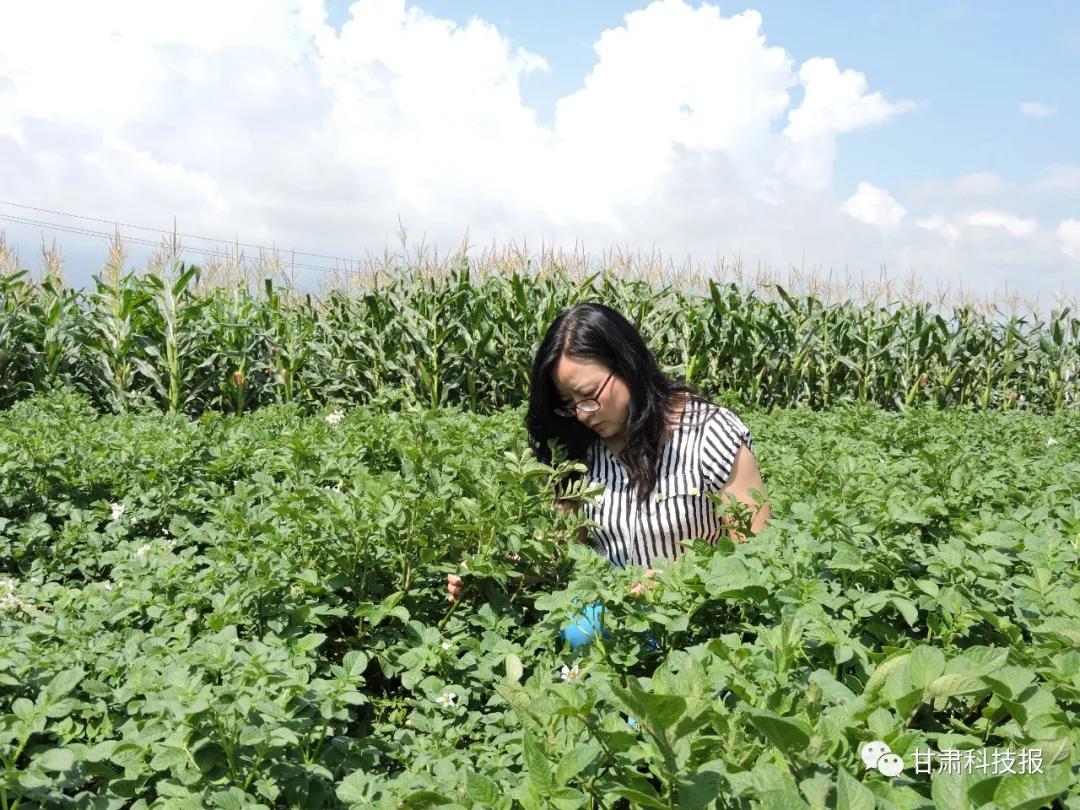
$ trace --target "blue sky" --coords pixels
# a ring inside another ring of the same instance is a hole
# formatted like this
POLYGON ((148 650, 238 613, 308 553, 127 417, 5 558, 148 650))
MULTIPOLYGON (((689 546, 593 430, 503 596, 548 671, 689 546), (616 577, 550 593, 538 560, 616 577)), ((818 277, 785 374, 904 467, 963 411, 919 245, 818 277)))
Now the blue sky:
MULTIPOLYGON (((1080 289, 1080 95, 1080 3, 1051 0, 1023 8, 1002 2, 768 2, 728 6, 689 0, 554 2, 359 0, 191 0, 183 5, 151 7, 136 0, 41 0, 32 4, 0 4, 0 228, 24 265, 34 269, 43 239, 60 244, 72 283, 85 284, 105 259, 103 238, 18 221, 113 230, 106 222, 132 223, 194 234, 362 261, 397 246, 399 223, 445 255, 468 235, 471 245, 584 247, 594 256, 614 247, 706 262, 737 257, 750 267, 846 270, 874 278, 879 270, 991 295, 1003 288, 1036 294, 1080 289), (9 206, 8 202, 106 220, 100 223, 9 206)), ((151 233, 123 227, 135 269, 150 252, 129 240, 151 233)))

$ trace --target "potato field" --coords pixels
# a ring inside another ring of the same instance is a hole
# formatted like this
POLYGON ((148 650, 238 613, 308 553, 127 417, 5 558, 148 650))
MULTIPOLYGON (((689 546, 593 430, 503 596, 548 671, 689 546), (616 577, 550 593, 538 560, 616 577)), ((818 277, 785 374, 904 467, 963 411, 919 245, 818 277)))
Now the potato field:
POLYGON ((165 277, 103 274, 89 291, 70 290, 57 277, 0 276, 0 808, 591 808, 1080 809, 1080 318, 1066 309, 1029 319, 919 306, 829 305, 781 290, 770 295, 714 283, 700 296, 616 279, 509 276, 472 281, 467 267, 440 280, 395 281, 355 294, 302 297, 277 288, 194 290, 194 268, 165 277), (694 544, 638 598, 629 591, 643 570, 618 568, 574 538, 583 520, 551 509, 556 484, 576 468, 572 458, 545 466, 532 459, 523 422, 530 364, 542 331, 561 309, 583 300, 602 300, 636 322, 667 372, 735 409, 750 427, 774 517, 749 543, 694 544), (574 651, 559 636, 584 603, 604 602, 603 635, 574 651), (874 745, 903 761, 898 773, 866 755, 874 745), (464 577, 463 598, 447 601, 446 574, 464 577))

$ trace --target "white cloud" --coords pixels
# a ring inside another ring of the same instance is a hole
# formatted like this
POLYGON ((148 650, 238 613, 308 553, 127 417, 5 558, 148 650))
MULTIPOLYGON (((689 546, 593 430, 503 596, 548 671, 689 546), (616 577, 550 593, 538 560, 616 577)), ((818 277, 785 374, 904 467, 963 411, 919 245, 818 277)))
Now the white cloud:
POLYGON ((986 210, 966 214, 961 221, 966 225, 977 228, 984 228, 1000 230, 1014 237, 1021 238, 1029 237, 1035 232, 1037 225, 1035 220, 1022 218, 1005 212, 986 210))
POLYGON ((198 0, 164 12, 133 0, 119 0, 107 6, 55 0, 3 6, 0 17, 8 45, 0 56, 0 93, 14 102, 0 107, 0 131, 18 139, 4 150, 16 165, 38 165, 42 175, 25 178, 26 197, 40 201, 61 190, 67 208, 161 217, 179 211, 190 227, 210 228, 228 216, 228 227, 259 239, 276 233, 282 241, 343 241, 346 222, 353 241, 379 239, 394 230, 398 215, 433 227, 435 239, 453 238, 465 229, 501 236, 528 228, 578 230, 614 240, 628 235, 632 206, 653 207, 689 158, 732 169, 725 189, 702 188, 702 194, 782 204, 805 189, 825 190, 832 173, 837 135, 886 121, 911 106, 868 92, 865 76, 820 57, 798 66, 782 48, 766 45, 760 15, 752 10, 726 18, 713 6, 663 0, 626 16, 624 24, 603 32, 595 43, 596 63, 579 90, 558 101, 553 127, 542 127, 519 96, 522 77, 549 67, 543 57, 513 46, 494 26, 475 18, 462 27, 398 0, 359 0, 339 33, 328 25, 322 0, 238 0, 224 9, 211 0, 198 0), (185 200, 188 188, 203 190, 206 207, 185 200), (805 98, 793 110, 790 90, 802 85, 805 98), (139 157, 128 163, 114 158, 126 152, 139 157), (66 179, 74 174, 83 178, 77 190, 66 179))
MULTIPOLYGON (((783 268, 807 258, 815 266, 928 271, 979 273, 991 263, 1038 284, 1031 257, 1008 252, 1028 219, 962 218, 970 206, 944 206, 862 185, 844 202, 830 186, 843 134, 885 124, 914 105, 873 92, 866 76, 825 56, 797 63, 785 49, 766 41, 762 16, 751 10, 725 18, 714 5, 657 0, 596 37, 594 65, 577 90, 558 101, 552 125, 542 126, 520 96, 525 77, 550 68, 543 56, 517 47, 496 26, 478 19, 459 26, 399 0, 357 0, 340 32, 329 26, 323 0, 193 0, 176 8, 123 0, 98 5, 72 0, 0 4, 0 183, 6 199, 124 221, 167 226, 175 213, 183 230, 360 258, 394 240, 399 215, 414 236, 424 230, 429 244, 455 248, 467 228, 473 245, 518 238, 601 250, 617 244, 703 258, 735 255, 783 268), (939 237, 956 231, 956 253, 939 237)), ((992 213, 1005 205, 988 172, 957 180, 960 192, 984 194, 976 206, 992 213)), ((1054 272, 1064 262, 1050 231, 1036 233, 1051 241, 1040 261, 1054 272)), ((37 231, 23 230, 27 244, 38 243, 37 231)))
POLYGON ((906 210, 887 192, 867 182, 859 182, 855 193, 840 207, 842 211, 857 220, 884 229, 895 229, 906 216, 906 210))
POLYGON ((1080 259, 1080 220, 1072 219, 1068 219, 1061 222, 1056 230, 1056 234, 1058 239, 1061 252, 1068 256, 1076 259, 1080 259))
POLYGON ((1019 114, 1031 117, 1048 117, 1054 115, 1058 109, 1054 106, 1035 101, 1026 101, 1021 103, 1019 110, 1019 114))
POLYGON ((951 241, 956 240, 959 236, 960 232, 957 226, 952 223, 945 217, 941 215, 933 215, 933 216, 920 219, 916 221, 917 227, 933 232, 945 237, 951 241))
POLYGON ((881 124, 898 114, 913 108, 913 102, 890 103, 878 93, 868 94, 864 75, 852 70, 840 71, 833 59, 813 58, 804 63, 799 71, 799 78, 805 89, 803 102, 788 114, 788 123, 783 133, 787 139, 778 163, 788 178, 809 188, 821 189, 828 185, 835 156, 836 134, 881 124))
POLYGON ((1043 190, 1056 190, 1075 191, 1080 190, 1080 166, 1068 165, 1054 165, 1046 168, 1040 178, 1036 183, 1036 188, 1043 190))
POLYGON ((983 195, 994 194, 1001 191, 1003 187, 1002 179, 996 174, 989 172, 978 172, 965 175, 954 181, 953 188, 961 194, 970 195, 983 195))
POLYGON ((825 134, 835 134, 882 123, 898 113, 911 109, 913 102, 890 103, 878 93, 867 94, 867 84, 864 75, 852 70, 840 71, 832 59, 812 58, 800 67, 799 77, 806 90, 805 98, 800 107, 790 112, 785 132, 794 142, 803 141, 825 134))
POLYGON ((995 231, 1013 238, 1023 239, 1035 235, 1038 226, 1034 219, 1024 218, 1005 212, 993 210, 979 210, 949 217, 937 214, 919 220, 915 223, 919 227, 946 237, 951 241, 959 238, 978 239, 986 239, 986 231, 995 231))

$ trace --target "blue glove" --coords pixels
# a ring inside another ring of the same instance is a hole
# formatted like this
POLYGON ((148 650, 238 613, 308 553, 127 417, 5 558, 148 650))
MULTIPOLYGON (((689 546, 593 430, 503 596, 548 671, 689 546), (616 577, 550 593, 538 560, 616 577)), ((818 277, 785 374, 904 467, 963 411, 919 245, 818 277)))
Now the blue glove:
POLYGON ((610 637, 610 632, 603 630, 602 623, 603 605, 598 601, 588 606, 580 613, 571 618, 576 622, 561 631, 562 636, 569 644, 573 650, 592 642, 602 632, 605 637, 610 637))

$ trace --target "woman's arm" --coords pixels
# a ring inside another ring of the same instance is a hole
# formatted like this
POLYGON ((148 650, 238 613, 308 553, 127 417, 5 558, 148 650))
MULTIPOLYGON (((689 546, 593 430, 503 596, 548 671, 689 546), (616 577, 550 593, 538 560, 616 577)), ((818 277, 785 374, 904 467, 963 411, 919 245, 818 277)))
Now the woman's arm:
MULTIPOLYGON (((753 514, 750 530, 750 534, 758 534, 772 515, 768 505, 764 502, 759 509, 751 492, 757 491, 765 498, 765 490, 755 456, 744 443, 736 455, 727 485, 723 488, 723 493, 733 497, 750 508, 753 514)), ((744 542, 748 539, 732 528, 728 531, 731 539, 737 542, 744 542)))

